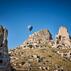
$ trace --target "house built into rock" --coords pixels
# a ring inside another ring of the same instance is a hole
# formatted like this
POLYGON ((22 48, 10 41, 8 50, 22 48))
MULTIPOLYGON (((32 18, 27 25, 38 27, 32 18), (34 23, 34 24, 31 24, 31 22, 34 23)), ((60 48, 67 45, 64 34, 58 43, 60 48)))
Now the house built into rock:
POLYGON ((2 26, 0 26, 0 71, 71 71, 71 47, 70 49, 71 45, 71 40, 66 28, 64 27, 62 27, 60 28, 55 40, 55 42, 52 38, 52 35, 51 34, 47 29, 41 30, 37 32, 36 32, 29 36, 29 37, 22 45, 18 46, 16 47, 18 48, 13 49, 8 52, 8 41, 7 39, 8 33, 7 29, 2 26), (56 48, 52 48, 53 45, 56 48))
POLYGON ((61 48, 63 47, 66 48, 70 48, 71 47, 70 36, 66 27, 62 26, 59 28, 59 31, 57 35, 56 36, 54 47, 58 48, 62 47, 61 48))

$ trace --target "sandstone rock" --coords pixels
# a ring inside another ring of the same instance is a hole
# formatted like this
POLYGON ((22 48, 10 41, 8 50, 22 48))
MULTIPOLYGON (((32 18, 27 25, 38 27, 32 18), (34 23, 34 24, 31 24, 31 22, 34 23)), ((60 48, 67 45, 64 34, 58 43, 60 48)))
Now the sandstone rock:
MULTIPOLYGON (((27 41, 24 42, 22 46, 21 44, 21 47, 25 47, 36 48, 40 48, 40 45, 44 44, 42 45, 47 44, 51 45, 52 43, 51 44, 52 38, 52 36, 50 32, 46 29, 44 30, 42 30, 38 32, 36 32, 29 36, 29 39, 28 37, 27 41), (26 47, 26 45, 27 45, 27 46, 26 47)), ((42 47, 42 46, 41 45, 41 47, 42 47)))
POLYGON ((55 43, 55 47, 58 47, 58 45, 61 46, 59 45, 64 46, 70 48, 71 46, 70 40, 70 36, 68 32, 67 28, 62 26, 62 27, 59 28, 59 31, 57 35, 56 36, 55 43))
POLYGON ((52 37, 49 31, 47 30, 42 30, 38 32, 36 32, 29 36, 29 37, 23 44, 12 50, 10 50, 9 54, 11 59, 10 62, 11 62, 11 66, 14 68, 15 68, 16 71, 48 71, 46 70, 51 71, 60 71, 65 70, 63 71, 67 71, 69 70, 65 68, 68 67, 66 68, 70 67, 69 71, 71 71, 71 62, 68 61, 70 60, 63 61, 64 58, 59 55, 60 53, 59 49, 56 49, 52 48, 52 45, 56 45, 56 47, 61 48, 61 49, 67 47, 67 50, 70 45, 68 44, 69 43, 69 38, 69 34, 68 34, 66 29, 64 27, 62 30, 62 27, 59 31, 59 34, 58 32, 57 37, 55 43, 52 39, 52 37), (63 43, 68 45, 66 46, 67 45, 62 45, 64 44, 63 43), (64 30, 64 34, 62 33, 64 30), (57 66, 54 65, 57 64, 57 66), (65 37, 64 39, 62 38, 65 37), (59 43, 56 42, 58 41, 59 43), (64 67, 63 69, 61 68, 64 67), (67 42, 68 42, 67 44, 66 42, 67 42))

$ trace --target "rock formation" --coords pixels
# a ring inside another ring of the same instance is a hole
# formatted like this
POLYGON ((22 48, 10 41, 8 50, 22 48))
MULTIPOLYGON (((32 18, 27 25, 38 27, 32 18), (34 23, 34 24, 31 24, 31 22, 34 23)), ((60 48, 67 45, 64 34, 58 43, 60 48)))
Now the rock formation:
POLYGON ((53 41, 51 33, 46 29, 38 31, 39 32, 35 32, 31 35, 29 37, 24 43, 16 48, 9 51, 9 55, 8 52, 8 41, 7 39, 8 33, 7 29, 2 26, 0 26, 0 71, 71 71, 71 44, 70 46, 71 42, 71 39, 69 34, 68 33, 67 29, 64 27, 60 27, 58 34, 57 33, 55 41, 53 41), (54 46, 56 48, 51 48, 54 46), (11 68, 10 66, 11 63, 11 68))
POLYGON ((50 32, 46 29, 45 30, 41 30, 38 32, 36 32, 29 36, 29 38, 21 45, 19 46, 24 47, 29 47, 29 46, 35 48, 40 47, 41 49, 42 45, 48 44, 51 45, 52 43, 51 44, 52 38, 52 36, 50 32), (27 45, 27 46, 26 46, 26 45, 27 45))
POLYGON ((70 36, 68 32, 67 28, 62 26, 62 27, 59 28, 59 31, 57 35, 56 36, 55 43, 55 47, 59 48, 60 47, 65 47, 70 48, 71 47, 70 36))
POLYGON ((0 26, 0 71, 10 71, 10 59, 8 53, 8 47, 7 40, 8 32, 6 28, 3 28, 3 26, 0 26))
MULTIPOLYGON (((54 45, 56 44, 52 42, 52 37, 49 31, 47 30, 41 30, 41 31, 33 33, 33 34, 29 36, 29 37, 23 44, 12 50, 11 49, 9 53, 11 60, 11 66, 15 69, 13 70, 20 71, 71 71, 71 62, 69 60, 70 58, 71 60, 71 54, 70 56, 71 52, 71 49, 67 49, 69 50, 65 49, 68 50, 65 52, 67 53, 63 53, 64 51, 65 50, 60 50, 56 48, 52 48, 53 44, 54 45), (65 58, 65 54, 68 54, 67 55, 68 59, 66 58, 65 58), (63 56, 59 56, 63 54, 64 56, 62 57, 63 56), (59 52, 61 51, 61 53, 59 52)), ((57 40, 59 40, 59 44, 64 45, 60 42, 62 42, 64 36, 65 36, 65 40, 69 41, 67 40, 69 40, 69 36, 66 29, 64 27, 62 30, 62 27, 59 31, 58 35, 58 39, 57 40), (62 32, 63 30, 64 34, 62 32), (60 36, 61 34, 61 38, 60 36)), ((65 41, 64 44, 66 44, 65 41)), ((56 42, 58 41, 54 41, 56 42)))

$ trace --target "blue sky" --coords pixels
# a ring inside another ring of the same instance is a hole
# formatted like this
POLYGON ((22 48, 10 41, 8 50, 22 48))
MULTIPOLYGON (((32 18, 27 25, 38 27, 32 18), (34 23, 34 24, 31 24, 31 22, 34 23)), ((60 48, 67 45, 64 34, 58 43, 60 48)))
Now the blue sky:
POLYGON ((6 27, 8 30, 9 35, 8 36, 8 44, 9 46, 7 47, 12 48, 14 48, 19 45, 23 43, 25 39, 27 39, 29 34, 33 34, 32 33, 41 29, 45 29, 45 28, 49 30, 52 33, 53 37, 55 36, 58 31, 59 27, 61 26, 65 26, 67 27, 70 34, 71 36, 71 27, 70 29, 71 25, 71 1, 69 0, 0 0, 0 24, 6 27), (27 28, 28 25, 32 25, 33 27, 33 28, 32 32, 29 32, 27 28))

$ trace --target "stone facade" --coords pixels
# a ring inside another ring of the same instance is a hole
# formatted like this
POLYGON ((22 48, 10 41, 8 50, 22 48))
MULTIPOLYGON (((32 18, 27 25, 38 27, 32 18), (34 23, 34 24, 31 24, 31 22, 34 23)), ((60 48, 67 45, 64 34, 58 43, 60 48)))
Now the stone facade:
POLYGON ((3 28, 3 26, 0 26, 0 71, 10 71, 10 59, 8 53, 8 41, 7 40, 8 32, 6 28, 3 28))

